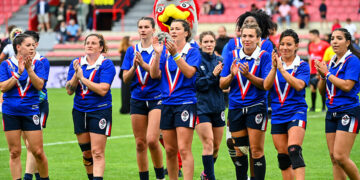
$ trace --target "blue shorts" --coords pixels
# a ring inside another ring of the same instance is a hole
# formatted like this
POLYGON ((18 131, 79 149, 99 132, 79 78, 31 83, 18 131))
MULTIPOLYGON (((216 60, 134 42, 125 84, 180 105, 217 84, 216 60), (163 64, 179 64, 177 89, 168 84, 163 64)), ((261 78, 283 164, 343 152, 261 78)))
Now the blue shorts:
POLYGON ((229 125, 230 132, 236 132, 244 129, 249 128, 265 131, 266 131, 268 118, 267 115, 267 106, 264 104, 259 104, 253 106, 236 109, 229 109, 228 117, 229 125))
POLYGON ((174 129, 177 127, 186 127, 191 128, 193 129, 195 125, 195 121, 197 114, 196 104, 187 104, 183 105, 162 105, 161 112, 160 130, 161 129, 165 130, 170 129, 174 129))
POLYGON ((2 115, 3 121, 3 125, 4 131, 19 130, 26 131, 30 131, 41 130, 41 125, 39 115, 22 116, 18 116, 6 114, 3 113, 2 115))
POLYGON ((89 132, 106 135, 106 136, 110 136, 111 135, 112 115, 112 108, 90 112, 81 112, 75 109, 72 111, 74 127, 74 133, 77 134, 89 132))
POLYGON ((212 125, 212 127, 221 127, 225 126, 225 112, 223 111, 220 113, 210 113, 198 115, 196 119, 196 125, 201 123, 210 122, 212 125))
POLYGON ((326 120, 325 127, 326 125, 326 133, 334 133, 338 130, 354 133, 358 134, 359 130, 360 107, 360 106, 347 110, 339 112, 327 112, 325 120, 326 120))
MULTIPOLYGON (((302 113, 297 112, 292 115, 288 120, 290 120, 290 121, 282 123, 276 124, 272 123, 271 128, 271 134, 287 134, 289 129, 292 127, 297 126, 302 127, 305 129, 306 129, 307 121, 307 112, 305 111, 302 113)), ((276 117, 272 116, 272 122, 277 120, 276 117)))
POLYGON ((151 100, 147 101, 143 100, 139 100, 131 98, 130 103, 130 114, 135 114, 148 115, 149 112, 154 109, 161 109, 161 100, 151 100))
POLYGON ((49 105, 47 100, 42 101, 39 105, 40 116, 40 120, 42 128, 46 128, 46 124, 49 113, 49 105))

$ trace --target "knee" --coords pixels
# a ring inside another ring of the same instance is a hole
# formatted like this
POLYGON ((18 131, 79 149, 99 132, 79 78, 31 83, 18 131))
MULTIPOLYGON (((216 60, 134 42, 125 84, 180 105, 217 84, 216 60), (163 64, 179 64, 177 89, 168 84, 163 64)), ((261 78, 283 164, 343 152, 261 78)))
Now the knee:
POLYGON ((339 153, 333 153, 333 158, 336 163, 337 164, 341 166, 343 163, 344 165, 344 160, 345 162, 347 158, 348 157, 343 154, 339 153))
POLYGON ((203 143, 204 151, 213 153, 214 146, 213 143, 213 138, 206 138, 203 143))
POLYGON ((83 157, 90 158, 92 157, 92 153, 91 150, 87 150, 82 152, 83 153, 83 157))
POLYGON ((43 155, 44 157, 44 152, 42 148, 40 148, 36 149, 36 150, 32 152, 35 158, 38 159, 42 159, 43 155))
POLYGON ((178 152, 177 148, 169 146, 166 146, 165 148, 166 152, 166 156, 169 158, 172 158, 170 157, 175 158, 177 157, 177 152, 178 152))
POLYGON ((336 165, 337 163, 334 157, 334 154, 332 153, 330 153, 330 158, 333 165, 336 165))
POLYGON ((185 147, 181 147, 183 148, 179 148, 179 152, 182 158, 184 158, 184 159, 191 154, 191 148, 185 147))
POLYGON ((141 152, 146 151, 147 146, 146 144, 146 140, 141 138, 137 138, 136 141, 136 148, 137 152, 141 152))
POLYGON ((19 158, 21 154, 21 149, 12 149, 14 150, 10 150, 10 158, 13 159, 19 158))
POLYGON ((93 149, 92 151, 91 149, 92 156, 94 159, 99 160, 104 159, 104 151, 102 150, 97 149, 93 149))
POLYGON ((288 147, 288 151, 290 158, 293 169, 296 169, 301 167, 305 167, 305 163, 302 155, 302 150, 301 146, 297 145, 292 145, 288 147))
POLYGON ((254 147, 250 147, 251 153, 252 158, 256 159, 260 158, 264 155, 264 151, 262 147, 256 146, 252 146, 254 147))
POLYGON ((291 166, 291 162, 290 158, 288 154, 285 154, 279 153, 277 157, 278 159, 278 163, 279 167, 281 170, 285 170, 289 168, 291 166))
POLYGON ((159 146, 159 142, 158 139, 152 138, 148 138, 147 142, 149 149, 155 149, 159 146))

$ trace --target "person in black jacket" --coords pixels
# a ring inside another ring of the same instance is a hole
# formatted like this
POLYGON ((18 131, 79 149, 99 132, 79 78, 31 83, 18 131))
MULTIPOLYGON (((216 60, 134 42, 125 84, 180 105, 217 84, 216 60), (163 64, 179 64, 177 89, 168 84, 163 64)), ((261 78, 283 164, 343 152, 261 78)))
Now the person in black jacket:
POLYGON ((218 151, 221 143, 225 122, 225 114, 224 112, 225 108, 224 95, 219 86, 219 75, 223 68, 222 59, 220 56, 215 55, 214 50, 216 42, 215 34, 209 30, 200 34, 200 42, 202 61, 197 73, 196 83, 197 97, 198 100, 197 105, 197 109, 198 117, 196 121, 196 130, 203 145, 202 160, 203 160, 204 170, 201 174, 201 179, 208 179, 210 180, 215 179, 214 170, 214 164, 218 155, 218 151))

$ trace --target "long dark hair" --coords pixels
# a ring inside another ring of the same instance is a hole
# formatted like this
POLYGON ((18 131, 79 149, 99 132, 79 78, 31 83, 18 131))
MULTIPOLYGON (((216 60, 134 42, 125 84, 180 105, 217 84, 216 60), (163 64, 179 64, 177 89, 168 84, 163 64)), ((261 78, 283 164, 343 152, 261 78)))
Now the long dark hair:
POLYGON ((21 44, 25 39, 29 37, 34 39, 33 37, 27 34, 22 34, 24 33, 20 34, 19 34, 14 38, 13 43, 13 48, 16 55, 18 54, 17 47, 16 49, 17 45, 21 45, 21 44))
POLYGON ((352 37, 350 33, 349 33, 347 29, 343 28, 340 28, 336 29, 332 32, 339 31, 343 32, 344 36, 346 40, 346 41, 350 41, 350 45, 348 46, 348 50, 349 50, 355 55, 359 58, 360 58, 360 52, 356 49, 355 48, 352 43, 352 37))
POLYGON ((171 24, 175 22, 179 22, 181 23, 183 27, 185 32, 188 32, 188 37, 187 35, 186 40, 188 43, 192 35, 191 32, 190 24, 186 21, 181 19, 176 19, 172 21, 171 24))
POLYGON ((236 23, 236 27, 242 27, 244 23, 246 18, 250 16, 254 17, 256 19, 257 23, 260 28, 262 32, 261 38, 267 38, 270 34, 269 29, 273 26, 273 22, 271 20, 270 16, 268 16, 265 12, 261 10, 256 10, 258 11, 252 12, 249 11, 239 16, 236 23))
MULTIPOLYGON (((280 43, 283 38, 289 36, 293 38, 295 43, 296 44, 294 45, 299 44, 299 37, 297 33, 293 30, 292 29, 288 29, 286 30, 281 33, 279 43, 280 43)), ((298 49, 296 49, 295 52, 296 53, 298 49)))

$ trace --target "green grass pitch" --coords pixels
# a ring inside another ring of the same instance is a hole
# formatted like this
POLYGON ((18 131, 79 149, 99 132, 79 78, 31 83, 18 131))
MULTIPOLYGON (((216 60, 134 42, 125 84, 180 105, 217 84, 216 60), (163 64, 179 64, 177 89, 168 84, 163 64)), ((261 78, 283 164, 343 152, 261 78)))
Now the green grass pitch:
MULTIPOLYGON (((49 94, 50 112, 47 127, 44 131, 44 149, 48 158, 49 168, 49 174, 51 179, 77 179, 87 179, 86 173, 82 163, 82 155, 74 134, 71 113, 73 102, 73 97, 67 95, 64 89, 49 89, 49 94)), ((120 89, 112 89, 113 99, 113 114, 112 137, 107 141, 106 154, 106 168, 104 176, 105 179, 135 180, 139 179, 136 160, 135 143, 132 133, 131 124, 129 115, 119 115, 120 101, 120 89)), ((303 146, 303 153, 306 164, 306 179, 320 180, 321 179, 332 179, 332 168, 326 144, 324 119, 325 113, 319 112, 314 113, 308 112, 308 124, 303 146)), ((219 153, 218 159, 215 165, 215 174, 218 180, 235 180, 235 174, 234 167, 228 153, 224 137, 219 153)), ((267 164, 266 179, 273 180, 281 179, 281 174, 278 167, 276 150, 275 150, 270 133, 270 121, 266 132, 265 155, 267 164)), ((0 180, 5 179, 11 179, 9 164, 9 153, 4 133, 1 129, 0 134, 0 180)), ((195 132, 192 147, 195 163, 194 179, 200 179, 199 176, 203 169, 201 158, 202 145, 195 132)), ((360 142, 358 137, 352 150, 351 157, 358 167, 360 167, 360 142)), ((25 167, 26 152, 23 148, 21 157, 23 170, 24 173, 25 167)), ((151 162, 149 165, 150 179, 155 179, 155 174, 151 162)), ((320 109, 320 96, 318 96, 317 103, 320 109)), ((310 95, 308 91, 307 99, 309 103, 310 95)), ((165 153, 164 155, 164 164, 165 162, 165 153)))

